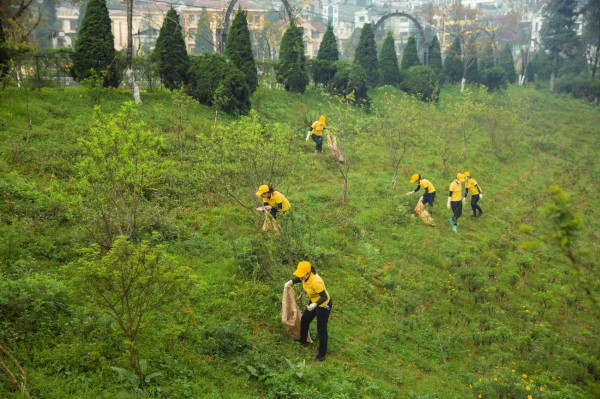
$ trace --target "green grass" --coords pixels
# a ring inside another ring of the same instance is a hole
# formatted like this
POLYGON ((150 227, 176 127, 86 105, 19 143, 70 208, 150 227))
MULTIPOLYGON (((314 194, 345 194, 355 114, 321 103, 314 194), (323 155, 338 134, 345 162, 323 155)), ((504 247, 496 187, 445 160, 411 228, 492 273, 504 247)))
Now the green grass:
MULTIPOLYGON (((388 188, 392 176, 386 140, 375 127, 375 115, 354 109, 347 126, 331 117, 346 107, 312 89, 301 95, 260 88, 252 102, 265 126, 283 122, 297 138, 301 153, 279 186, 292 203, 292 217, 284 223, 285 235, 264 237, 260 231, 262 221, 214 187, 204 187, 198 177, 203 158, 196 138, 213 133, 215 111, 196 104, 185 113, 186 156, 183 164, 154 198, 161 215, 152 227, 171 253, 194 271, 195 279, 188 310, 175 308, 169 315, 152 315, 157 327, 145 332, 142 357, 148 360, 150 371, 163 373, 141 392, 119 378, 110 366, 126 367, 125 347, 111 320, 88 317, 77 298, 69 297, 68 311, 56 315, 63 328, 32 322, 35 313, 21 312, 19 321, 32 323, 30 329, 5 321, 0 336, 26 369, 32 397, 57 398, 103 397, 228 398, 321 397, 344 398, 477 398, 527 397, 526 385, 534 388, 533 398, 596 398, 600 379, 597 269, 599 218, 597 188, 600 172, 597 151, 600 141, 600 114, 597 107, 566 97, 515 87, 492 96, 492 106, 477 116, 465 161, 456 154, 443 174, 436 138, 439 132, 436 118, 462 96, 456 87, 446 87, 438 107, 420 106, 418 144, 409 150, 400 167, 400 179, 395 190, 388 188), (314 349, 301 348, 284 335, 279 318, 282 284, 290 278, 294 264, 305 257, 313 261, 333 298, 328 361, 313 363, 314 349), (545 189, 556 183, 573 195, 572 209, 585 219, 573 244, 581 263, 573 266, 549 238, 550 224, 536 210, 551 201, 545 189), (467 202, 457 235, 447 224, 446 194, 454 172, 469 170, 482 186, 484 218, 472 219, 467 202), (338 132, 350 166, 347 204, 340 203, 341 179, 337 164, 325 155, 313 155, 313 144, 303 142, 308 123, 325 113, 332 130, 338 132), (435 228, 425 226, 413 211, 418 196, 403 196, 415 186, 407 182, 413 173, 421 173, 433 182, 438 192, 434 208, 435 228), (534 226, 537 246, 528 251, 521 246, 533 238, 518 229, 522 223, 534 226), (272 256, 259 271, 249 258, 253 254, 272 256), (497 138, 496 152, 489 143, 492 126, 497 138)), ((29 113, 24 92, 13 89, 0 91, 0 185, 1 189, 0 279, 19 281, 25 276, 43 274, 68 285, 66 269, 87 243, 81 223, 69 214, 75 203, 76 160, 80 153, 77 141, 92 126, 92 109, 82 88, 29 93, 29 113), (33 126, 27 143, 28 118, 33 126)), ((166 138, 162 157, 180 162, 172 100, 168 92, 144 93, 140 112, 150 129, 166 138)), ((103 112, 115 112, 130 95, 118 90, 102 103, 103 112)), ((402 96, 392 88, 372 91, 374 109, 382 106, 384 94, 402 96)), ((6 384, 0 386, 0 397, 22 397, 6 384)), ((227 125, 234 120, 219 113, 219 122, 227 125)), ((0 309, 6 309, 8 299, 0 292, 0 309)))

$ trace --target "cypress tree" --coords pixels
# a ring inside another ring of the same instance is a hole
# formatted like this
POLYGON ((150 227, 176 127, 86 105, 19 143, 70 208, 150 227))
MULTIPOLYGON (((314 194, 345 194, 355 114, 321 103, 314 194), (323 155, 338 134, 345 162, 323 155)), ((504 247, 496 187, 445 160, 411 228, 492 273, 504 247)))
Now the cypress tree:
POLYGON ((401 66, 401 70, 405 71, 414 66, 420 66, 421 64, 418 55, 416 45, 416 40, 414 36, 410 36, 407 42, 407 44, 402 55, 401 66))
POLYGON ((111 28, 111 22, 106 4, 106 0, 90 0, 87 5, 75 45, 73 55, 73 74, 75 79, 80 81, 91 76, 93 68, 97 73, 109 69, 104 80, 104 87, 112 86, 116 87, 120 81, 115 61, 116 52, 114 48, 114 39, 111 28))
POLYGON ((0 80, 8 73, 9 69, 9 65, 10 57, 6 43, 5 35, 3 28, 2 20, 0 17, 0 80))
POLYGON ((295 25, 291 24, 286 30, 282 39, 280 47, 280 53, 279 62, 276 68, 277 82, 284 84, 285 90, 295 92, 304 92, 309 81, 307 72, 303 41, 299 30, 295 25))
POLYGON ((370 87, 374 87, 379 83, 378 70, 378 64, 376 46, 374 35, 371 25, 367 23, 362 27, 361 34, 355 53, 354 63, 362 66, 366 73, 368 86, 370 87))
POLYGON ((428 66, 430 66, 438 77, 438 81, 442 82, 444 79, 444 75, 442 59, 439 40, 435 34, 429 47, 429 51, 428 66))
POLYGON ((504 72, 507 79, 510 83, 514 83, 516 79, 516 72, 513 58, 511 48, 509 45, 506 45, 500 53, 499 56, 498 65, 504 72))
POLYGON ((189 65, 189 58, 187 53, 179 17, 175 9, 171 8, 167 13, 160 30, 159 34, 153 54, 158 66, 158 70, 162 81, 166 88, 171 89, 181 88, 185 84, 187 80, 186 76, 189 65))
POLYGON ((326 85, 333 77, 336 71, 334 63, 339 57, 338 45, 331 25, 328 25, 328 27, 321 43, 317 54, 317 58, 313 65, 313 78, 316 83, 326 85))
POLYGON ((480 65, 479 65, 481 70, 485 70, 493 68, 496 64, 495 59, 494 52, 492 44, 492 40, 486 42, 486 44, 484 48, 483 54, 480 61, 480 65))
POLYGON ((197 32, 195 38, 195 45, 193 53, 197 55, 215 51, 213 37, 213 33, 210 27, 209 22, 209 16, 204 9, 200 14, 198 18, 197 32))
POLYGON ((400 73, 398 63, 398 61, 395 50, 394 39, 391 32, 388 32, 379 54, 379 69, 380 83, 383 85, 390 85, 397 86, 400 82, 400 73))
POLYGON ((463 69, 464 67, 461 55, 461 45, 460 38, 456 37, 451 46, 448 50, 445 60, 444 65, 444 69, 446 73, 447 78, 450 83, 454 83, 458 82, 462 79, 463 69))
POLYGON ((258 86, 258 78, 256 64, 253 56, 249 30, 247 22, 247 15, 246 11, 240 9, 236 14, 235 18, 229 30, 225 47, 225 54, 233 63, 246 77, 247 82, 252 94, 258 86))

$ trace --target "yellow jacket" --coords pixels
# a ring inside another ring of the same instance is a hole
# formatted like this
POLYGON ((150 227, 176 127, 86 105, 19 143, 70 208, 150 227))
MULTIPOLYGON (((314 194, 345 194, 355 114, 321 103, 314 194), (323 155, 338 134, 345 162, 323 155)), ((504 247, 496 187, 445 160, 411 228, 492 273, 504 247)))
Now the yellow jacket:
POLYGON ((326 289, 325 285, 321 277, 317 274, 313 274, 311 273, 310 277, 306 281, 302 282, 303 287, 308 295, 311 302, 315 303, 319 300, 321 291, 322 293, 324 290, 327 297, 327 300, 320 305, 320 307, 324 307, 328 305, 331 300, 329 294, 326 289))
POLYGON ((311 133, 316 135, 318 136, 322 136, 323 132, 323 131, 326 127, 325 123, 326 119, 324 115, 321 115, 320 118, 311 125, 312 130, 311 133))
POLYGON ((463 196, 462 195, 462 187, 461 182, 457 183, 454 181, 450 184, 449 191, 449 196, 451 197, 451 201, 453 202, 462 201, 463 196))
MULTIPOLYGON (((466 183, 465 182, 465 187, 467 190, 471 190, 471 194, 474 195, 478 195, 482 192, 481 191, 476 180, 471 178, 470 177, 466 183)), ((466 197, 466 192, 465 195, 466 197)))
POLYGON ((270 198, 264 198, 263 196, 263 204, 267 204, 273 207, 278 207, 278 204, 282 204, 281 211, 285 212, 286 211, 290 209, 290 204, 286 197, 284 195, 277 191, 273 191, 270 198))

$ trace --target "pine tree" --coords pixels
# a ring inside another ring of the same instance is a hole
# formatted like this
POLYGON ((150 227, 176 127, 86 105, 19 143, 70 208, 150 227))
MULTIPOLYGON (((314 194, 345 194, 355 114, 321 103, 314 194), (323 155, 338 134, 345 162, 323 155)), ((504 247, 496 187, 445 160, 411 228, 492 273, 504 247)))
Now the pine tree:
POLYGON ((195 46, 193 52, 196 55, 200 55, 209 52, 215 52, 213 34, 209 24, 210 23, 208 14, 203 10, 200 14, 198 18, 198 22, 196 34, 195 39, 195 46))
POLYGON ((58 27, 57 25, 56 0, 43 0, 40 9, 41 18, 40 22, 36 28, 32 33, 32 38, 39 43, 40 48, 47 49, 52 48, 52 41, 56 34, 57 36, 58 27))
POLYGON ((315 83, 326 86, 335 74, 336 70, 334 63, 338 60, 339 54, 337 42, 331 25, 328 25, 326 32, 320 45, 316 60, 313 61, 312 68, 312 75, 315 83))
POLYGON ((405 71, 414 66, 420 66, 421 64, 418 55, 416 45, 416 40, 414 36, 410 36, 407 42, 407 44, 402 55, 401 66, 401 70, 405 71))
POLYGON ((380 83, 383 85, 390 85, 397 86, 400 82, 400 72, 394 43, 394 39, 391 32, 388 32, 380 51, 379 58, 379 69, 380 83))
POLYGON ((481 70, 491 69, 491 68, 495 67, 496 63, 495 60, 494 51, 491 40, 489 40, 485 45, 482 57, 481 57, 479 66, 481 70))
POLYGON ((306 65, 306 58, 304 52, 304 46, 299 29, 295 25, 291 24, 286 30, 282 39, 280 47, 280 51, 279 62, 276 68, 277 82, 284 84, 285 90, 293 92, 304 92, 309 82, 306 65))
POLYGON ((9 65, 10 57, 6 43, 6 40, 2 23, 2 19, 0 17, 0 80, 8 73, 9 69, 9 65))
POLYGON ((378 66, 376 46, 373 30, 370 24, 365 24, 362 29, 360 38, 355 52, 354 63, 362 66, 366 73, 368 85, 370 87, 374 87, 379 83, 378 70, 378 66))
POLYGON ((443 80, 443 66, 440 45, 438 38, 435 34, 429 47, 429 51, 428 64, 434 71, 439 80, 443 80))
POLYGON ((498 65, 504 72, 507 79, 510 83, 514 83, 516 79, 516 73, 513 56, 512 55, 511 47, 507 44, 499 54, 498 65))
POLYGON ((239 10, 236 14, 235 18, 229 30, 225 47, 225 54, 241 72, 245 74, 247 82, 252 94, 258 86, 258 78, 256 64, 253 56, 249 30, 247 22, 247 13, 243 10, 239 10))
POLYGON ((546 4, 543 10, 544 19, 540 33, 542 47, 552 56, 552 67, 550 81, 550 90, 554 91, 554 83, 558 67, 558 63, 559 53, 570 55, 575 52, 577 41, 576 30, 576 21, 577 15, 576 10, 577 4, 577 0, 552 0, 546 4))
POLYGON ((585 28, 583 36, 587 46, 591 49, 590 53, 594 55, 591 61, 591 69, 592 79, 595 79, 596 73, 600 58, 600 0, 588 0, 586 5, 582 8, 582 13, 585 25, 585 28))
POLYGON ((116 54, 114 47, 114 39, 111 28, 111 22, 106 4, 106 0, 90 0, 87 6, 78 35, 73 54, 73 74, 75 79, 79 81, 92 75, 92 68, 98 73, 105 70, 108 70, 104 80, 104 86, 108 86, 117 87, 120 80, 119 75, 120 71, 116 70, 115 58, 116 54))
POLYGON ((171 89, 181 88, 187 81, 187 72, 189 65, 189 58, 187 53, 179 17, 175 9, 171 8, 167 13, 160 31, 153 54, 158 66, 159 74, 163 83, 166 88, 171 89))
POLYGON ((447 78, 450 83, 455 83, 459 82, 462 78, 464 66, 461 56, 461 45, 460 38, 457 36, 448 50, 445 60, 444 64, 444 68, 447 78))

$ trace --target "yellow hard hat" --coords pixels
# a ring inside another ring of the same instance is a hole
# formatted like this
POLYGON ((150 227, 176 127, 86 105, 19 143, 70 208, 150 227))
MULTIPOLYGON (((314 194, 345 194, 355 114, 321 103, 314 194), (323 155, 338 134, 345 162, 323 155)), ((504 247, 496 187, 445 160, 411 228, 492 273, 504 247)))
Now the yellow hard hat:
POLYGON ((469 177, 471 176, 470 172, 467 171, 463 173, 464 177, 469 177))
POLYGON ((462 181, 462 179, 463 181, 465 176, 462 173, 458 173, 456 176, 457 179, 462 181))
POLYGON ((307 261, 302 261, 298 263, 297 268, 293 275, 297 277, 302 277, 304 276, 311 271, 311 263, 307 261))
POLYGON ((326 121, 326 117, 324 115, 320 115, 319 120, 320 122, 324 124, 326 121))
POLYGON ((415 174, 411 176, 410 183, 414 183, 418 181, 420 176, 419 174, 415 174))
POLYGON ((261 196, 265 193, 269 192, 269 186, 267 185, 261 185, 258 189, 257 193, 256 191, 256 196, 261 196))

